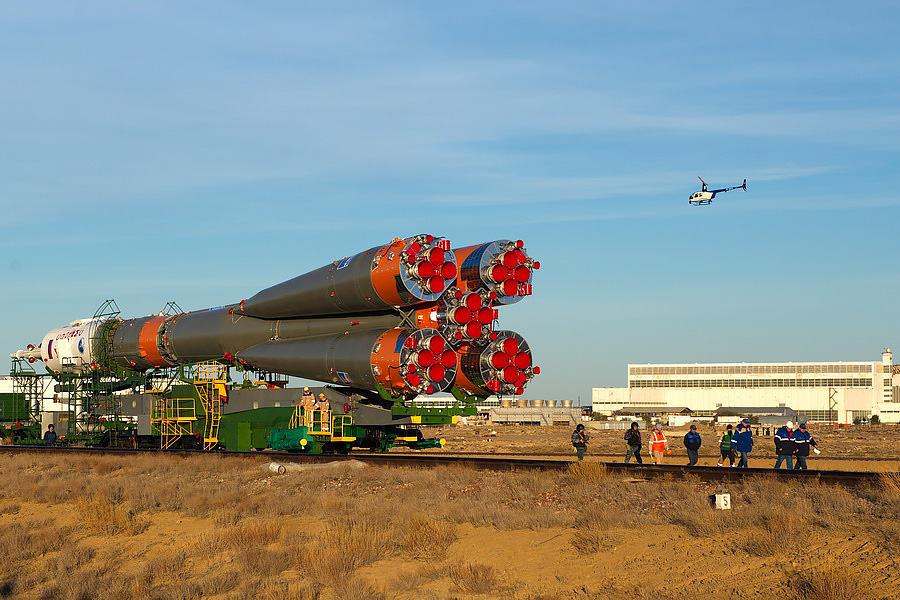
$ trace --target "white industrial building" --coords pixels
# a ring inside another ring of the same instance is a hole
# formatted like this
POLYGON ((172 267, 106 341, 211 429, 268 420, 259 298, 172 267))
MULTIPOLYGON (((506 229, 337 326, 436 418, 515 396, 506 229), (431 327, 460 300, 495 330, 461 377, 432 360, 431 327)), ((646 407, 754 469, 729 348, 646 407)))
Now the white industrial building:
POLYGON ((900 422, 900 365, 892 365, 892 352, 889 348, 884 350, 881 361, 843 362, 666 364, 628 364, 628 388, 592 388, 592 407, 594 412, 608 415, 627 407, 654 406, 688 407, 696 416, 712 416, 718 408, 733 409, 739 413, 741 407, 790 407, 810 422, 853 423, 854 420, 878 415, 882 422, 900 422))

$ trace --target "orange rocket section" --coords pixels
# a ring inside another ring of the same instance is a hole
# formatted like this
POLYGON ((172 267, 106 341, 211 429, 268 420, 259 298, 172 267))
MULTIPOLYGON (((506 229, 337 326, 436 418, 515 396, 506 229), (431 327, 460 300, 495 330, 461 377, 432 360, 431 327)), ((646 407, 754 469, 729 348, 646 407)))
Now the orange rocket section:
POLYGON ((448 240, 439 240, 430 235, 420 235, 412 238, 396 239, 381 248, 375 253, 371 275, 372 284, 379 297, 384 301, 396 307, 414 304, 423 300, 436 300, 456 277, 458 272, 456 262, 448 240))
POLYGON ((451 386, 457 375, 457 354, 437 331, 432 329, 421 329, 413 330, 398 328, 387 331, 379 337, 372 350, 371 362, 376 381, 386 388, 405 394, 433 393, 446 390, 451 386))
POLYGON ((155 367, 168 367, 173 365, 160 355, 157 340, 157 333, 162 325, 168 317, 166 316, 157 316, 146 321, 142 327, 139 336, 139 353, 142 358, 155 367))

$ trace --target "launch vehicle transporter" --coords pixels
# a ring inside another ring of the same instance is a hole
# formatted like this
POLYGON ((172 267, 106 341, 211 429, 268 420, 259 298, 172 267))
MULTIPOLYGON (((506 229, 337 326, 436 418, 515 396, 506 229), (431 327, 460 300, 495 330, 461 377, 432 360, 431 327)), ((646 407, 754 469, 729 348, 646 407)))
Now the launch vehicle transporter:
POLYGON ((38 344, 12 353, 11 390, 0 393, 0 435, 20 443, 41 443, 41 432, 53 421, 64 444, 246 450, 270 448, 302 452, 345 452, 357 447, 383 452, 396 445, 419 448, 441 445, 443 440, 427 439, 417 426, 442 425, 476 413, 475 403, 491 395, 520 394, 539 369, 533 365, 531 350, 520 334, 495 328, 499 309, 531 294, 533 272, 540 265, 528 255, 521 241, 499 240, 452 250, 448 240, 424 234, 388 242, 266 289, 236 304, 184 313, 173 302, 157 315, 123 320, 114 301, 109 300, 92 316, 49 331, 38 344), (289 375, 327 383, 313 392, 327 395, 327 409, 312 411, 301 407, 300 389, 286 387, 289 375), (438 406, 419 399, 438 392, 451 392, 455 402, 438 406), (231 375, 243 374, 241 383, 231 375))

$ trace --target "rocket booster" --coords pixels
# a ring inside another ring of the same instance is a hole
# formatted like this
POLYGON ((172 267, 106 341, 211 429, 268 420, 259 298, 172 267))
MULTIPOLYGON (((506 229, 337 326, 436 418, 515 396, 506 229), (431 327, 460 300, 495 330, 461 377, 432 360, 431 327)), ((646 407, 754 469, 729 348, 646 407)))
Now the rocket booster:
POLYGON ((52 373, 109 372, 122 369, 141 372, 210 360, 238 363, 246 367, 364 389, 384 388, 395 397, 446 391, 454 386, 474 395, 519 393, 539 369, 532 366, 531 350, 518 333, 494 331, 499 305, 512 304, 531 294, 532 275, 540 265, 526 254, 523 243, 501 240, 453 250, 447 240, 424 234, 387 243, 345 258, 263 290, 245 300, 224 307, 171 315, 162 314, 132 319, 100 318, 78 320, 45 334, 41 344, 10 354, 13 359, 43 362, 52 373))
POLYGON ((376 312, 438 299, 457 275, 456 259, 447 240, 438 240, 430 235, 420 235, 412 238, 395 240, 388 244, 362 252, 261 291, 249 299, 240 303, 239 311, 246 315, 266 319, 276 319, 349 313, 376 312))

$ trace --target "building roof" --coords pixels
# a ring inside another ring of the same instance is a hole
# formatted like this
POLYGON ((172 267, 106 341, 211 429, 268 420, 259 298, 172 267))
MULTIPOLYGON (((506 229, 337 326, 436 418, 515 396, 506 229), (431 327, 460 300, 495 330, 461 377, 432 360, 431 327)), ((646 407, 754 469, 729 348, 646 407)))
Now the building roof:
POLYGON ((637 415, 642 414, 691 414, 694 412, 687 407, 657 406, 625 406, 616 412, 623 414, 633 414, 637 415))
POLYGON ((735 413, 739 415, 773 415, 783 416, 796 414, 796 411, 789 407, 782 406, 770 407, 744 407, 732 406, 724 407, 724 406, 715 410, 716 415, 724 413, 735 413))

